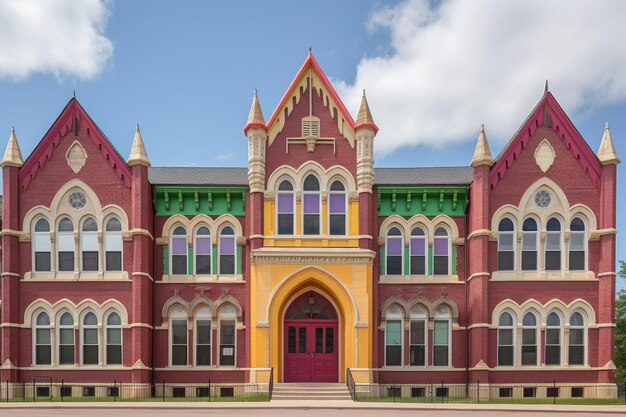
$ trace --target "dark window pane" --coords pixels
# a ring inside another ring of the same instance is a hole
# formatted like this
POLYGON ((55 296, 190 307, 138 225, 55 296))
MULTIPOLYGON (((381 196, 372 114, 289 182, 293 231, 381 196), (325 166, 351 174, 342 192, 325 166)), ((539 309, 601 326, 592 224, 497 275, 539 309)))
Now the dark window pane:
POLYGON ((584 363, 584 347, 580 345, 576 345, 578 346, 570 346, 569 349, 569 364, 572 365, 583 365, 584 363))
POLYGON ((559 365, 560 363, 560 346, 556 345, 558 346, 546 346, 546 358, 545 363, 548 365, 559 365))
POLYGON ((307 353, 307 328, 303 327, 299 327, 298 330, 298 353, 307 353))
POLYGON ((172 255, 172 274, 177 275, 186 275, 187 273, 187 256, 185 255, 172 255))
POLYGON ((234 275, 235 273, 235 256, 233 255, 221 255, 220 258, 220 274, 225 275, 234 275))
POLYGON ((510 271, 514 269, 514 252, 508 251, 499 251, 498 254, 498 270, 503 271, 510 271))
POLYGON ((522 365, 536 365, 537 363, 537 350, 536 346, 530 345, 526 345, 522 346, 522 365))
POLYGON ((501 366, 512 366, 513 364, 513 346, 499 346, 498 351, 498 365, 501 366))
POLYGON ((296 328, 294 327, 288 327, 288 353, 296 353, 296 328))
POLYGON ((330 215, 330 225, 329 229, 331 235, 345 235, 346 231, 345 222, 345 215, 341 214, 330 215))
POLYGON ((522 270, 537 270, 537 252, 535 251, 523 251, 522 254, 522 270))
POLYGON ((326 348, 325 353, 333 353, 334 351, 334 329, 332 328, 326 328, 326 348))
POLYGON ((324 328, 316 328, 315 331, 315 353, 323 353, 323 346, 324 342, 323 333, 324 328))
POLYGON ((545 267, 546 270, 560 270, 561 268, 560 264, 561 256, 561 252, 559 251, 546 251, 546 255, 545 262, 546 262, 545 267))
POLYGON ((220 342, 222 344, 234 344, 235 340, 235 320, 222 320, 220 326, 221 327, 220 342))
POLYGON ((173 346, 172 347, 172 365, 187 365, 187 345, 175 345, 173 346))
POLYGON ((410 348, 410 366, 425 366, 425 346, 421 345, 411 345, 410 348))
POLYGON ((402 273, 402 257, 400 256, 387 256, 387 267, 386 265, 387 271, 387 275, 401 275, 402 273))
POLYGON ((411 267, 411 275, 425 275, 425 256, 412 256, 410 257, 411 267))
POLYGON ((172 328, 172 344, 187 344, 187 331, 186 320, 174 320, 172 328))
POLYGON ((319 222, 319 214, 314 214, 310 215, 303 215, 303 234, 308 235, 317 235, 320 233, 319 222))
POLYGON ((106 253, 106 271, 122 271, 122 252, 117 252, 110 251, 106 253))
POLYGON ((294 233, 293 218, 293 214, 278 214, 278 235, 290 235, 294 233))
POLYGON ((401 366, 401 359, 402 353, 401 346, 394 345, 390 346, 386 346, 386 366, 401 366))
POLYGON ((198 344, 207 345, 211 343, 211 320, 199 320, 197 323, 197 334, 196 336, 198 344))
POLYGON ((98 252, 88 251, 82 251, 82 263, 83 271, 98 271, 98 252))
POLYGON ((98 345, 83 345, 83 363, 86 364, 98 364, 98 345))
POLYGON ((121 345, 107 345, 107 364, 121 364, 122 362, 121 358, 122 356, 122 349, 121 345))
POLYGON ((51 267, 50 252, 36 252, 35 255, 35 271, 50 271, 51 267))
POLYGON ((547 329, 545 334, 546 338, 546 344, 555 345, 556 345, 560 344, 560 330, 558 329, 547 329))
POLYGON ((202 345, 198 345, 196 348, 196 365, 210 365, 211 363, 211 345, 208 345, 204 344, 202 345))
POLYGON ((230 366, 234 366, 235 362, 234 349, 234 345, 221 345, 220 354, 220 365, 230 366))
POLYGON ((60 353, 60 359, 59 363, 62 364, 74 364, 74 345, 63 345, 59 347, 60 353))
POLYGON ((211 270, 211 256, 209 255, 196 255, 196 274, 202 275, 206 275, 210 274, 211 270))
POLYGON ((58 267, 59 271, 74 271, 74 252, 59 252, 59 263, 58 267))
POLYGON ((425 329, 425 321, 421 320, 412 320, 410 323, 410 341, 412 345, 424 345, 425 339, 424 341, 425 329))
POLYGON ((448 364, 448 346, 434 346, 434 350, 433 361, 434 366, 447 366, 448 364))
POLYGON ((585 269, 585 252, 583 251, 570 251, 569 264, 569 269, 572 270, 576 271, 580 271, 585 269))
POLYGON ((47 364, 51 364, 51 346, 49 345, 45 345, 41 346, 41 345, 36 347, 36 364, 41 365, 47 364))
POLYGON ((449 275, 448 268, 448 257, 446 256, 434 256, 433 269, 434 276, 435 275, 449 275))

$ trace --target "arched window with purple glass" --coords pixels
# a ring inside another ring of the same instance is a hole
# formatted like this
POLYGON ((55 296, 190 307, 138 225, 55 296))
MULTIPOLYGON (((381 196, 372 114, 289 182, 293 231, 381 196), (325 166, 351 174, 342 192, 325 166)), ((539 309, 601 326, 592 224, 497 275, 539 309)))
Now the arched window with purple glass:
POLYGON ((303 235, 320 235, 320 184, 318 178, 310 173, 305 179, 303 185, 303 235))
POLYGON ((386 275, 402 275, 403 273, 403 237, 399 228, 394 226, 390 228, 387 233, 386 242, 386 275))
POLYGON ((433 245, 433 271, 434 275, 449 275, 449 261, 450 241, 448 231, 442 227, 435 229, 433 245))
POLYGON ((174 229, 171 239, 171 275, 187 275, 187 258, 188 254, 187 241, 187 234, 185 228, 181 226, 179 226, 174 229))
POLYGON ((293 184, 288 180, 283 180, 278 187, 277 197, 277 235, 294 235, 294 207, 295 201, 293 184))
POLYGON ((219 253, 219 274, 224 275, 235 275, 236 255, 236 246, 234 230, 231 226, 225 226, 221 231, 219 237, 218 249, 219 253))
POLYGON ((426 236, 422 227, 416 227, 411 230, 410 251, 410 275, 426 275, 426 236))
POLYGON ((335 180, 331 185, 329 195, 329 235, 346 235, 346 222, 347 218, 346 213, 347 209, 346 198, 346 193, 344 184, 340 180, 335 180))

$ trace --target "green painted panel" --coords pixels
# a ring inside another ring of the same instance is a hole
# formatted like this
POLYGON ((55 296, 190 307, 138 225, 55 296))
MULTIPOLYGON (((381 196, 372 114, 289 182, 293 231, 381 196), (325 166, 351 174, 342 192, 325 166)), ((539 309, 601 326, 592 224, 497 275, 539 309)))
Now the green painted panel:
POLYGON ((242 246, 237 245, 236 247, 237 253, 237 257, 236 274, 242 274, 242 246))
POLYGON ((241 216, 245 215, 245 200, 247 189, 242 187, 170 187, 156 186, 154 189, 154 200, 156 215, 171 215, 175 214, 192 215, 200 214, 215 215, 219 215, 229 213, 235 216, 241 216))
POLYGON ((451 216, 462 216, 465 214, 467 191, 467 187, 443 186, 439 187, 378 187, 378 216, 388 216, 394 214, 405 216, 411 216, 417 214, 422 214, 429 217, 433 217, 440 214, 445 214, 451 216))
POLYGON ((218 268, 218 262, 217 247, 216 245, 212 245, 212 260, 211 258, 212 264, 212 274, 217 274, 218 268))
POLYGON ((379 247, 380 259, 380 275, 385 275, 386 273, 386 269, 385 262, 386 258, 385 251, 385 247, 386 246, 382 245, 379 247))
POLYGON ((194 274, 193 263, 194 265, 193 254, 193 246, 189 245, 188 248, 188 256, 187 260, 188 260, 187 273, 188 275, 192 275, 194 274))
POLYGON ((432 246, 428 246, 428 275, 431 276, 433 275, 433 250, 432 246))
POLYGON ((452 246, 452 275, 456 275, 457 273, 457 246, 452 246))
POLYGON ((164 275, 169 275, 169 249, 168 245, 164 245, 163 248, 163 255, 164 271, 164 275))
POLYGON ((403 274, 406 275, 410 275, 410 259, 409 246, 405 245, 404 246, 404 267, 403 274))

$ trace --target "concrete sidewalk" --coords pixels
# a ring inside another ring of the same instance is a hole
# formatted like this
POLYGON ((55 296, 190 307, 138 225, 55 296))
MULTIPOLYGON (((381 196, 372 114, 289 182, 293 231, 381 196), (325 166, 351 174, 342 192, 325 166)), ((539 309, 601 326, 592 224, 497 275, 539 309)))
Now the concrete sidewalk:
POLYGON ((438 410, 461 411, 466 410, 477 411, 530 412, 582 414, 596 413, 626 415, 626 405, 568 405, 536 404, 464 404, 418 403, 354 402, 347 400, 309 401, 293 401, 249 402, 158 402, 154 401, 144 402, 44 402, 0 403, 0 410, 39 409, 141 409, 170 410, 185 409, 230 410, 271 409, 300 409, 367 410, 438 410))

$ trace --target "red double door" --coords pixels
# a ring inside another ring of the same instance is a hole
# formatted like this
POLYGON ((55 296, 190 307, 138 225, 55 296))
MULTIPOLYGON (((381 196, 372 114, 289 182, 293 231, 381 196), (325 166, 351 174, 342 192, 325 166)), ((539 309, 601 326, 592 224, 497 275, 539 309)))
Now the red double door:
POLYGON ((334 308, 327 300, 317 293, 309 293, 294 302, 286 314, 284 324, 284 382, 335 382, 339 381, 338 368, 338 322, 334 308))

